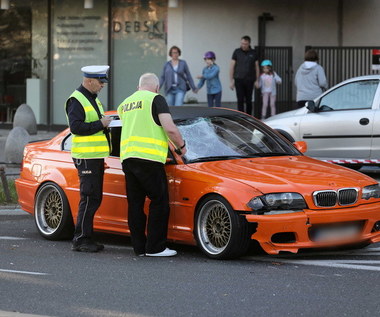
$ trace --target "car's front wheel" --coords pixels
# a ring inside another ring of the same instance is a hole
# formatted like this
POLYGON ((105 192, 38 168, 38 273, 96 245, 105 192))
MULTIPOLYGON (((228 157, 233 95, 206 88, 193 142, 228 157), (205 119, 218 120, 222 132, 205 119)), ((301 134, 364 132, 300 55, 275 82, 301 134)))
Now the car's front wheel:
POLYGON ((217 259, 226 259, 235 258, 243 255, 247 252, 250 242, 249 227, 247 221, 233 210, 231 206, 226 199, 218 195, 210 195, 201 203, 197 211, 195 222, 195 234, 197 242, 202 251, 209 257, 217 259))
POLYGON ((45 238, 51 240, 58 240, 72 237, 74 226, 69 204, 66 196, 62 189, 56 183, 49 182, 41 186, 36 195, 34 211, 35 221, 39 233, 45 238))

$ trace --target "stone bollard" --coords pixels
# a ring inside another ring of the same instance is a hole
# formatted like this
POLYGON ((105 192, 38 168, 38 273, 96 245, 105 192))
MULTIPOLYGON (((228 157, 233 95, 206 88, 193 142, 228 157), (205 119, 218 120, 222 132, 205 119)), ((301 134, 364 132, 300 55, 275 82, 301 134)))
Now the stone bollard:
POLYGON ((29 135, 33 135, 37 134, 37 125, 35 115, 32 109, 29 105, 25 104, 21 104, 17 109, 15 114, 14 117, 13 123, 13 127, 21 127, 28 131, 29 135))
POLYGON ((29 143, 30 139, 30 136, 25 128, 21 127, 15 127, 10 131, 5 144, 5 163, 14 163, 21 164, 23 157, 23 153, 25 145, 29 143))

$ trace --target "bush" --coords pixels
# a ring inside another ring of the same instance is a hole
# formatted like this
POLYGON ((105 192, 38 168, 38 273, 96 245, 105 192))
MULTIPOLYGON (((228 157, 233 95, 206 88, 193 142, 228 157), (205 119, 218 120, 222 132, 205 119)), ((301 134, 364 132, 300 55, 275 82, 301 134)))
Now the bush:
POLYGON ((0 182, 0 205, 15 204, 17 204, 18 200, 17 191, 16 193, 15 183, 14 179, 8 179, 7 182, 8 182, 8 186, 11 198, 11 201, 9 202, 7 201, 3 186, 2 182, 0 182))

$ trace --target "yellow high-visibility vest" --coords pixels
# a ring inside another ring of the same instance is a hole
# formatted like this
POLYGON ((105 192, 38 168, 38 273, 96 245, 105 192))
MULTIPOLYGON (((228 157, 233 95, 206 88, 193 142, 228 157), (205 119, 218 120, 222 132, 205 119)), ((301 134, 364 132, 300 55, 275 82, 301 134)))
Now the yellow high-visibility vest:
MULTIPOLYGON (((103 130, 102 130, 92 135, 84 136, 73 134, 71 152, 72 157, 77 158, 103 158, 109 156, 110 152, 110 147, 107 139, 105 134, 103 130)), ((77 99, 82 106, 85 112, 85 122, 90 123, 99 120, 98 114, 91 103, 82 93, 77 90, 75 90, 68 99, 73 98, 77 99)), ((96 98, 96 102, 101 114, 104 114, 103 106, 98 98, 96 98)), ((67 100, 65 106, 67 106, 67 100)))
POLYGON ((136 92, 124 100, 118 107, 118 112, 119 116, 122 121, 122 128, 120 146, 120 160, 122 161, 128 158, 139 158, 164 163, 166 162, 168 151, 168 138, 163 128, 155 122, 152 113, 152 105, 154 97, 158 94, 144 90, 136 92))

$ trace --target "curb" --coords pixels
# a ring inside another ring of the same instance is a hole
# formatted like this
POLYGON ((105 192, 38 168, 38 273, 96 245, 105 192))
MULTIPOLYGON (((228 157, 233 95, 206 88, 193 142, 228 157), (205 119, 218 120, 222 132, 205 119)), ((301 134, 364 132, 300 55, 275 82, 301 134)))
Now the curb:
POLYGON ((9 208, 9 210, 14 209, 21 209, 21 207, 17 204, 10 204, 8 205, 0 205, 0 211, 6 209, 8 210, 9 208))
POLYGON ((20 208, 20 206, 16 205, 11 205, 9 206, 0 206, 0 216, 19 216, 30 215, 30 214, 20 208))

